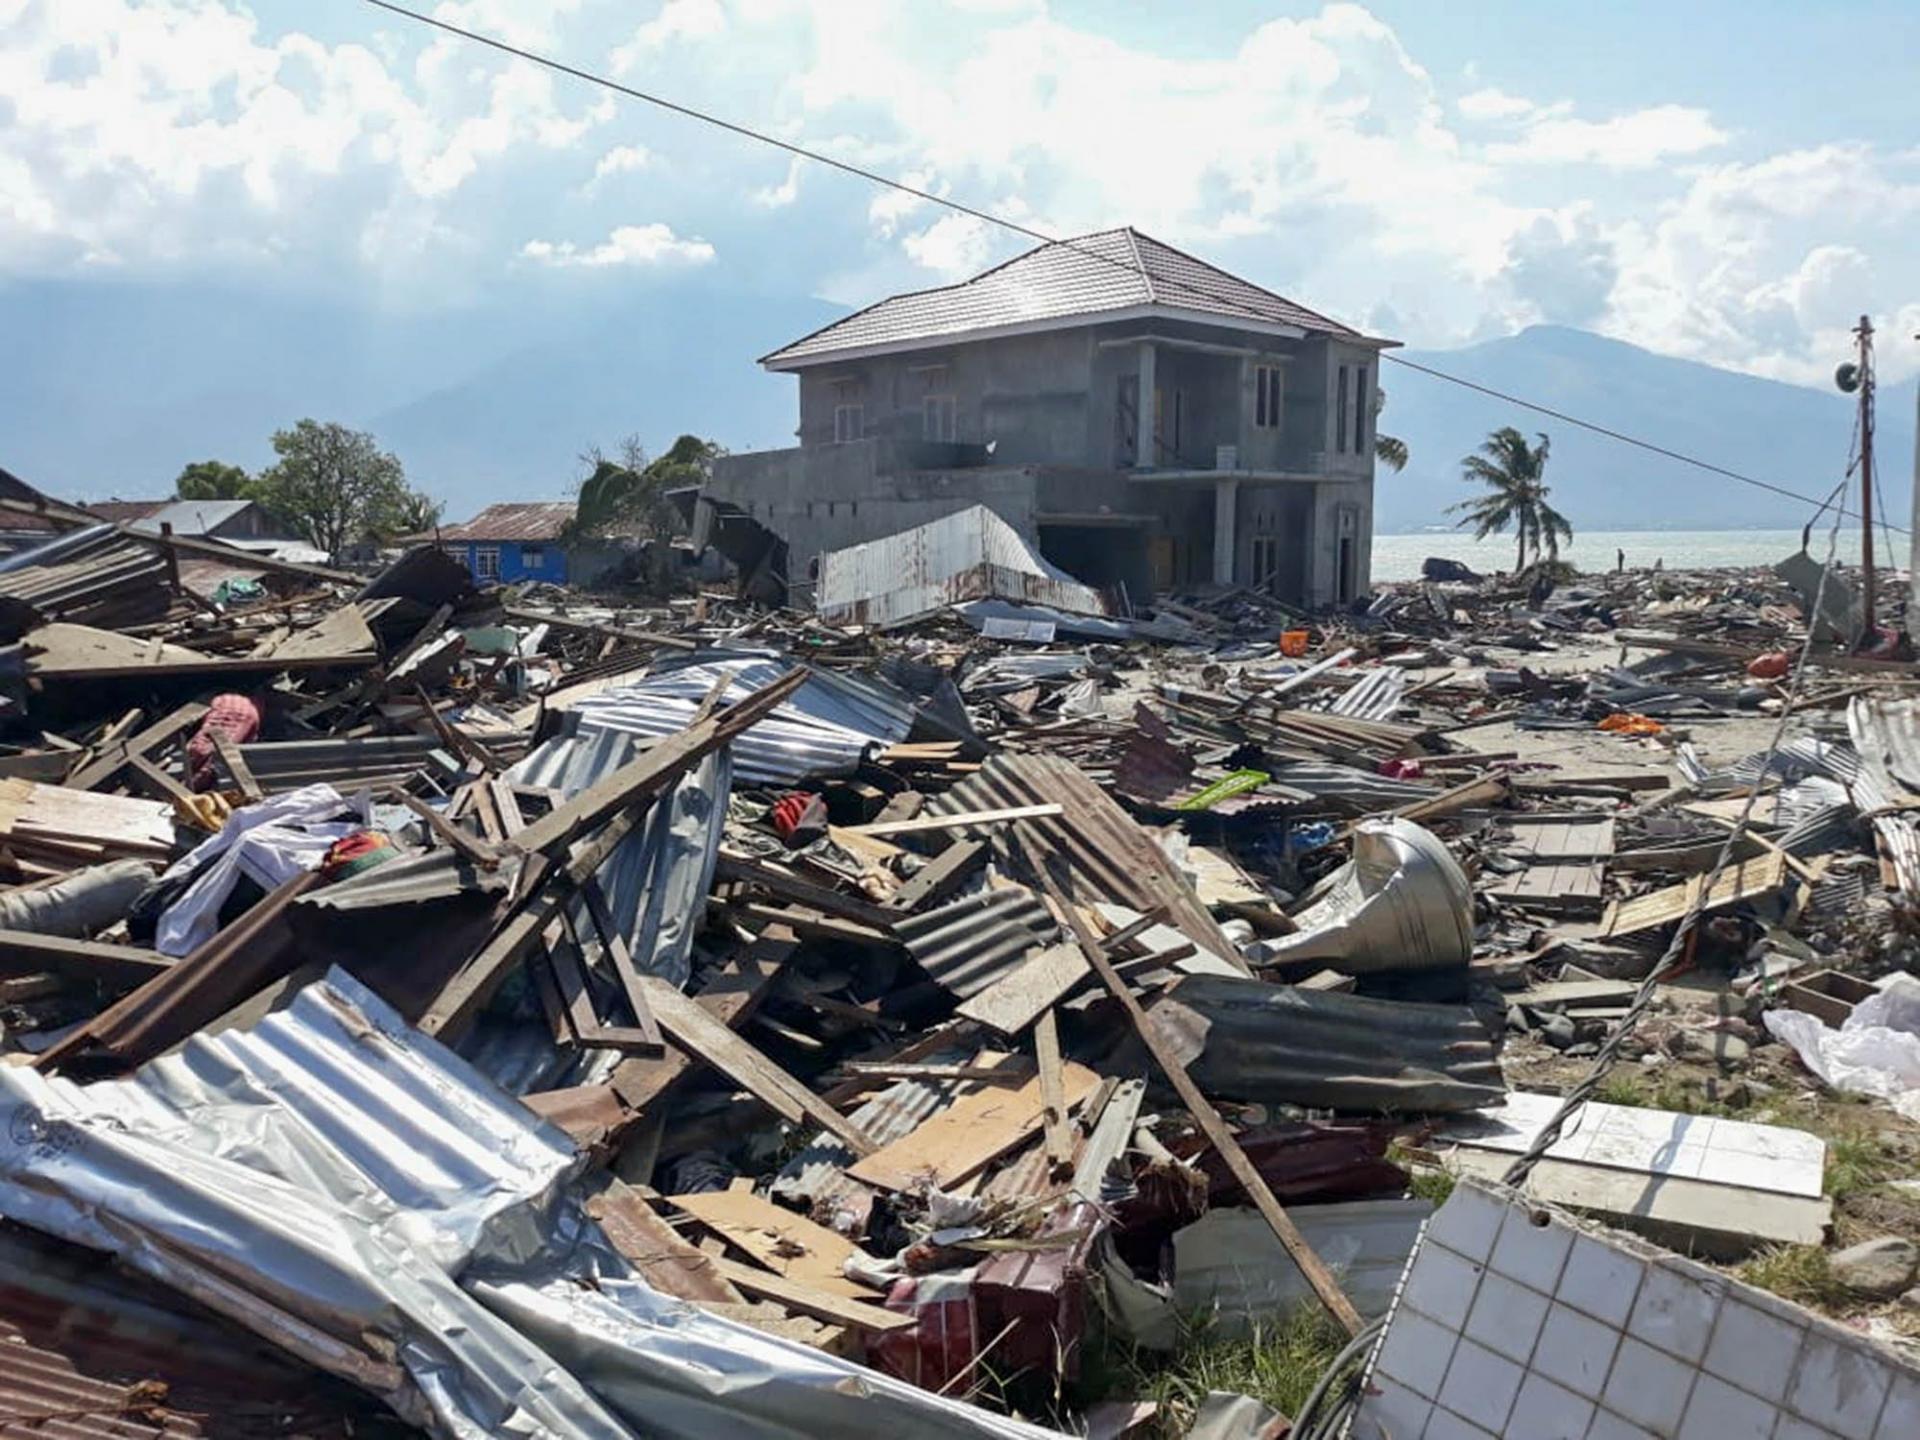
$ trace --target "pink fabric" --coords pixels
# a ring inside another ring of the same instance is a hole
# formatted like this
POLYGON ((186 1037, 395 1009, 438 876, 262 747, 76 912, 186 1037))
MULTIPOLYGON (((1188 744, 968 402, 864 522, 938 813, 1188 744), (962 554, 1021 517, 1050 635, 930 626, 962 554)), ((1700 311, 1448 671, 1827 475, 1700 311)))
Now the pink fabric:
POLYGON ((221 694, 214 697, 187 750, 189 787, 196 792, 213 789, 217 779, 213 734, 226 734, 237 745, 257 738, 262 724, 262 714, 257 704, 247 696, 235 694, 221 694))

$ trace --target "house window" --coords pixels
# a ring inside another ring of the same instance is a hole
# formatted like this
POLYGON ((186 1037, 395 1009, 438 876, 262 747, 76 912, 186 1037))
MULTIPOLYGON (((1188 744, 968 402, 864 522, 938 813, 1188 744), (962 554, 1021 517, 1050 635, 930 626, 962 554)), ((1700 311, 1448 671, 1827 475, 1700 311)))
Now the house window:
POLYGON ((544 548, 539 545, 523 545, 520 552, 523 568, 531 570, 536 570, 544 568, 545 562, 544 548))
POLYGON ((1353 436, 1353 449, 1356 454, 1365 455, 1365 437, 1368 413, 1367 397, 1368 381, 1368 369, 1364 366, 1357 366, 1354 371, 1355 379, 1355 394, 1353 436))
POLYGON ((1349 367, 1343 365, 1338 367, 1336 421, 1336 450, 1340 453, 1345 453, 1347 449, 1347 419, 1349 411, 1349 367))
POLYGON ((1281 370, 1279 366, 1255 366, 1256 395, 1255 424, 1261 428, 1280 428, 1281 419, 1281 370))
POLYGON ((858 403, 836 405, 834 413, 834 444, 848 443, 862 438, 864 428, 863 405, 858 403))
POLYGON ((474 572, 477 578, 483 580, 500 578, 500 551, 498 546, 481 546, 476 549, 475 554, 474 572))
POLYGON ((957 418, 955 397, 951 395, 929 395, 923 398, 923 438, 928 441, 951 442, 957 440, 957 418))

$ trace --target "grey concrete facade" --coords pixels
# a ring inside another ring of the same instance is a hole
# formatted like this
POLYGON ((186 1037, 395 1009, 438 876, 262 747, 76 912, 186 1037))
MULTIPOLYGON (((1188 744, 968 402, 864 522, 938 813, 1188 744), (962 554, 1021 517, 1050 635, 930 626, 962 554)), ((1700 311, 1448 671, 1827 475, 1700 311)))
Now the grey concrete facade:
POLYGON ((1284 600, 1316 606, 1342 602, 1366 591, 1369 578, 1378 343, 1266 326, 1141 314, 828 356, 795 366, 799 382, 798 446, 723 458, 706 493, 723 510, 775 531, 789 546, 788 578, 801 591, 817 553, 875 539, 982 502, 1037 539, 1045 556, 1094 586, 1123 585, 1136 601, 1157 590, 1211 581, 1263 586, 1284 600))

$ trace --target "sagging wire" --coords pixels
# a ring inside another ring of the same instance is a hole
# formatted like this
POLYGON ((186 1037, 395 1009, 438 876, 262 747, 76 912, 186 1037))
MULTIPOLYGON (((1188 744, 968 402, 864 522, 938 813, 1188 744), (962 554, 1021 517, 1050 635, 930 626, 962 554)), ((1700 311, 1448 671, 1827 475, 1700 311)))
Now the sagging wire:
POLYGON ((1370 1322, 1357 1332, 1323 1372, 1294 1419, 1291 1434, 1294 1440, 1334 1440, 1344 1434, 1358 1404, 1360 1382, 1376 1341, 1384 1330, 1386 1319, 1384 1315, 1370 1322))
POLYGON ((1626 1011, 1602 1043, 1588 1072, 1568 1093, 1558 1110, 1502 1176, 1502 1184, 1517 1188, 1524 1185, 1535 1165, 1562 1137, 1567 1126, 1579 1115, 1617 1060, 1625 1043, 1653 1003, 1658 986, 1679 967, 1710 896, 1748 830, 1764 777, 1769 774, 1791 721, 1821 625, 1822 605, 1837 548, 1840 525, 1846 514, 1836 501, 1847 481, 1843 479, 1821 508, 1834 507, 1834 520, 1829 530, 1827 554, 1810 606, 1807 637, 1801 648, 1786 697, 1760 767, 1759 774, 1703 883, 1698 887, 1665 950, 1644 979, 1626 1011))

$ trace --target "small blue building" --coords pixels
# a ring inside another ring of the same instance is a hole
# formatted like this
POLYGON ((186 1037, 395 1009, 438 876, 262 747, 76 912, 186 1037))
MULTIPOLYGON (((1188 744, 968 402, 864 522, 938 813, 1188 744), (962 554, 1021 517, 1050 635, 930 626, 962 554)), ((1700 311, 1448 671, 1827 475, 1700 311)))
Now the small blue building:
POLYGON ((560 538, 565 525, 574 518, 575 506, 573 501, 507 502, 489 506, 466 523, 440 528, 438 542, 457 559, 462 561, 480 584, 533 582, 568 583, 568 557, 560 538))

